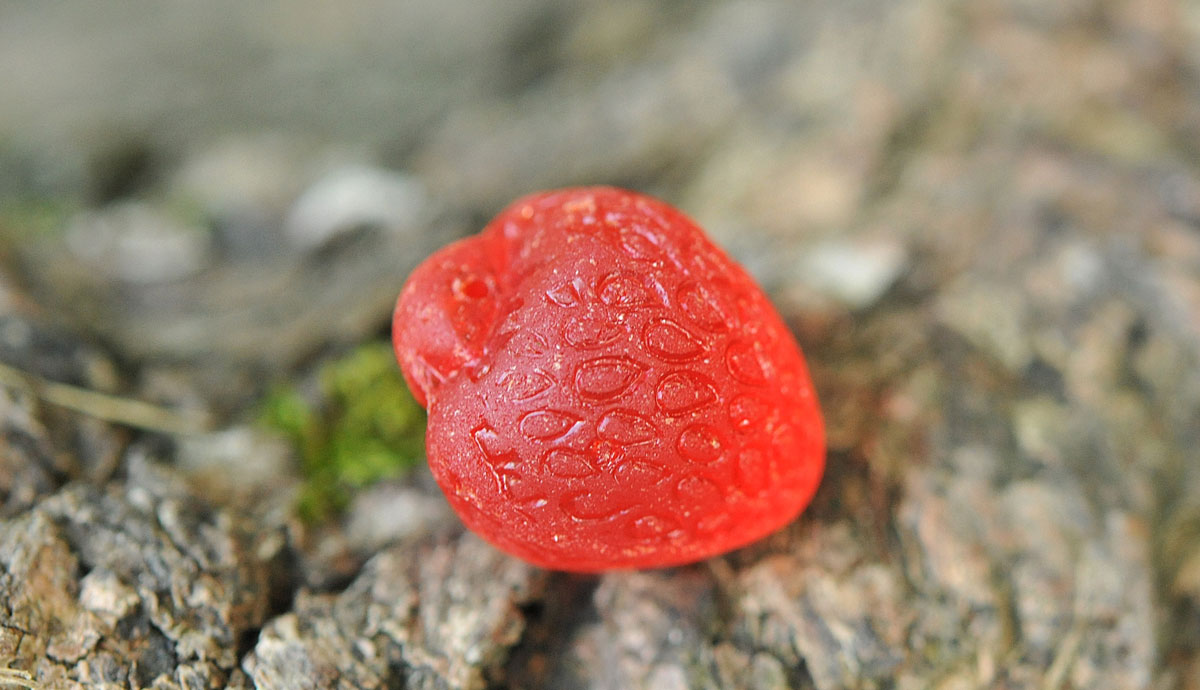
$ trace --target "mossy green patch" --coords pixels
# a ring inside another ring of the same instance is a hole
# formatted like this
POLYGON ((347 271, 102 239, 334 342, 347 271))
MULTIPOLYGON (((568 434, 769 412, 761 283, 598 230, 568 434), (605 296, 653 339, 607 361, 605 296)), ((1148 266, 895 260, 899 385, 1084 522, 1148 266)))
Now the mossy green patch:
POLYGON ((0 235, 12 241, 20 241, 37 240, 56 236, 64 231, 72 215, 78 211, 78 207, 73 203, 48 199, 35 199, 31 198, 6 202, 0 205, 0 235))
POLYGON ((305 480, 298 507, 301 517, 311 522, 323 520, 346 506, 354 490, 383 479, 402 475, 424 456, 425 412, 412 398, 403 380, 387 343, 372 343, 360 347, 341 358, 324 365, 318 373, 320 403, 311 403, 293 387, 280 388, 269 395, 263 406, 263 421, 290 438, 297 448, 305 480))

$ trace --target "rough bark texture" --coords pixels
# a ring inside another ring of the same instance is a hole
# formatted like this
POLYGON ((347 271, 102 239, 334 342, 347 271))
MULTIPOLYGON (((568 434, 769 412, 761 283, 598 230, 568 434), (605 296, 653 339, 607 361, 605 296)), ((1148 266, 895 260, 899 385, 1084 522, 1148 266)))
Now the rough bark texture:
MULTIPOLYGON (((61 195, 82 203, 59 232, 30 236, 28 213, 7 213, 0 354, 20 375, 0 392, 0 667, 29 671, 41 688, 747 688, 1130 688, 1200 690, 1200 5, 1186 0, 917 2, 429 2, 354 27, 368 46, 392 46, 405 77, 333 99, 356 117, 316 144, 304 121, 283 136, 253 131, 257 92, 308 74, 264 68, 217 79, 162 70, 162 79, 193 78, 231 117, 226 140, 194 140, 162 114, 129 112, 110 93, 59 119, 22 118, 33 79, 5 86, 0 133, 35 147, 62 140, 56 157, 0 140, 0 193, 61 195), (685 208, 762 281, 806 350, 828 422, 830 469, 813 505, 792 527, 737 553, 683 569, 583 577, 546 573, 507 558, 461 530, 425 474, 363 492, 342 522, 308 531, 289 516, 296 475, 287 453, 242 424, 263 371, 291 375, 330 342, 368 338, 380 332, 405 271, 431 247, 477 227, 506 201, 537 188, 599 181, 642 188, 685 208), (45 380, 210 412, 235 429, 180 439, 109 424, 46 400, 45 380), (149 160, 140 178, 111 161, 112 142, 89 138, 72 118, 124 122, 149 160), (360 197, 319 193, 324 174, 366 147, 400 174, 356 177, 360 197), (206 246, 161 219, 181 198, 197 205, 216 237, 206 246), (181 241, 169 257, 132 242, 97 245, 113 227, 137 236, 143 222, 181 241), (425 26, 396 48, 382 26, 425 26), (457 39, 472 45, 468 60, 445 49, 457 39)), ((60 39, 0 43, 0 65, 36 63, 40 45, 68 63, 88 57, 71 31, 104 32, 103 20, 39 22, 30 8, 0 28, 60 39)), ((296 21, 335 31, 317 10, 255 28, 284 64, 346 60, 296 46, 296 21)), ((136 25, 151 33, 175 25, 153 13, 136 25)), ((346 6, 383 12, 368 0, 346 6)))
POLYGON ((34 672, 38 683, 46 687, 79 688, 155 687, 160 688, 223 688, 237 668, 245 634, 261 625, 268 606, 268 576, 262 540, 271 535, 255 530, 243 519, 199 502, 174 482, 140 460, 130 460, 131 480, 102 489, 84 484, 70 485, 0 526, 0 597, 5 602, 3 626, 0 630, 0 655, 34 672))

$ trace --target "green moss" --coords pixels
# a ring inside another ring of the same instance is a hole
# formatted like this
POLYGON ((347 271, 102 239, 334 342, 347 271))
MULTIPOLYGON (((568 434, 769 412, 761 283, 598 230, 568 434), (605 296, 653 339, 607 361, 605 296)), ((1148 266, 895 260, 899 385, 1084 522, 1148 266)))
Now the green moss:
POLYGON ((79 209, 72 203, 47 199, 22 199, 7 202, 0 206, 0 235, 15 241, 42 239, 60 234, 65 228, 72 215, 79 209))
POLYGON ((297 447, 305 480, 298 507, 301 516, 311 522, 323 520, 346 506, 355 490, 379 480, 403 475, 424 456, 425 413, 409 393, 387 343, 373 343, 362 346, 339 359, 326 364, 318 373, 321 403, 310 404, 294 387, 281 388, 270 394, 264 403, 262 417, 266 424, 285 434, 297 447))

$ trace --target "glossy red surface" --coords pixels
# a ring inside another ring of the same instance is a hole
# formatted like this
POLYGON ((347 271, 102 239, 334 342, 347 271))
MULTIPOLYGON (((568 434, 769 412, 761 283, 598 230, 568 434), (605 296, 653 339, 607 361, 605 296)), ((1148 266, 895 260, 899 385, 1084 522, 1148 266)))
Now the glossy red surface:
POLYGON ((550 191, 517 200, 477 235, 442 248, 414 271, 398 299, 393 324, 395 350, 407 381, 429 412, 427 451, 432 472, 464 524, 501 549, 543 567, 574 571, 666 566, 695 561, 745 545, 787 524, 808 504, 824 469, 823 423, 803 358, 791 335, 759 287, 688 218, 663 202, 623 190, 597 187, 550 191))

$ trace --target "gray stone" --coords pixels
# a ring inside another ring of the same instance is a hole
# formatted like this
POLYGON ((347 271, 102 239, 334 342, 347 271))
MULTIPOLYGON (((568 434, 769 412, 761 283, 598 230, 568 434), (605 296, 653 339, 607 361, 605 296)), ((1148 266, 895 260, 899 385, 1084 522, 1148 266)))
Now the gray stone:
POLYGON ((136 202, 124 202, 96 211, 86 212, 72 220, 66 231, 66 246, 90 269, 128 283, 143 284, 173 281, 192 276, 206 265, 210 251, 211 235, 205 228, 189 225, 147 204, 136 202))
POLYGON ((908 260, 903 247, 894 242, 875 241, 858 243, 828 242, 818 244, 805 254, 798 269, 799 279, 815 290, 834 298, 853 310, 872 306, 900 277, 908 260))
POLYGON ((395 232, 397 228, 408 230, 421 224, 427 216, 425 195, 419 183, 414 179, 395 172, 369 166, 350 166, 331 171, 315 183, 298 198, 288 214, 283 227, 286 238, 300 251, 311 252, 326 246, 352 232, 372 228, 395 232))
POLYGON ((458 521, 442 495, 410 485, 386 482, 364 490, 355 497, 344 523, 345 537, 350 548, 361 553, 373 553, 389 543, 424 538, 449 526, 459 526, 458 521))

